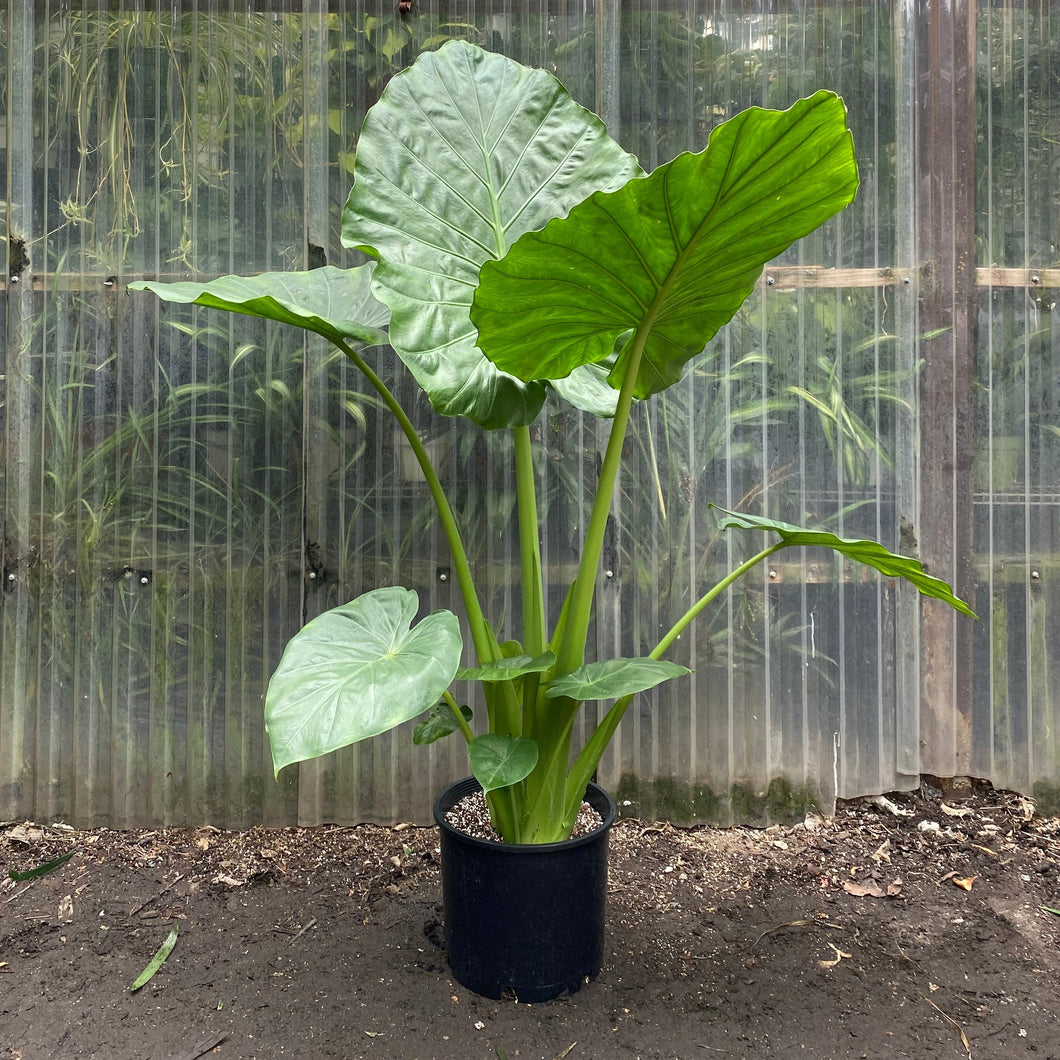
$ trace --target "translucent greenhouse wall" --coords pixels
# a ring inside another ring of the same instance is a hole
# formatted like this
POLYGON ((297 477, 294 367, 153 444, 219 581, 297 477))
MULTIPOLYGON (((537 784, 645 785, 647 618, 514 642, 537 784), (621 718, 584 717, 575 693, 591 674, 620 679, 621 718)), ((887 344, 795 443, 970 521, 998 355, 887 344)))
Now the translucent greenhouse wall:
MULTIPOLYGON (((419 591, 424 608, 460 607, 426 493, 376 401, 341 358, 295 332, 127 293, 128 281, 357 263, 337 240, 362 116, 393 74, 448 37, 464 37, 553 71, 648 168, 704 143, 715 124, 750 105, 784 106, 822 86, 846 97, 863 180, 855 205, 767 269, 752 299, 669 393, 639 407, 600 577, 595 642, 600 654, 640 654, 751 543, 719 534, 709 502, 879 539, 951 581, 983 617, 979 625, 821 554, 787 554, 704 616, 673 657, 695 669, 690 679, 639 697, 600 773, 633 812, 682 820, 765 822, 848 797, 915 786, 922 774, 983 776, 1058 810, 1060 691, 1060 267, 1060 16, 1046 3, 651 2, 539 3, 343 3, 77 4, 3 0, 0 42, 0 225, 10 265, 0 282, 3 591, 0 595, 0 817, 60 818, 82 825, 424 820, 436 789, 467 769, 456 740, 415 749, 405 729, 273 778, 262 720, 262 690, 286 640, 306 619, 371 587, 399 582, 419 591)), ((417 415, 469 527, 495 625, 514 636, 511 452, 501 434, 487 439, 417 403, 417 415)), ((537 425, 550 607, 560 608, 608 426, 553 403, 537 425)), ((377 365, 402 396, 416 399, 396 357, 382 352, 377 365)))

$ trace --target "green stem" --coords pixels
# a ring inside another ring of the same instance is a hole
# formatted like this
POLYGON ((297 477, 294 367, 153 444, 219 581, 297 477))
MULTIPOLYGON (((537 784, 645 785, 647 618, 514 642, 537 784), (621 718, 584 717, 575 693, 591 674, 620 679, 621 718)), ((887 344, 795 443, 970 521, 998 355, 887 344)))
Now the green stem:
POLYGON ((525 826, 527 834, 536 837, 533 841, 554 841, 566 837, 561 830, 552 835, 548 832, 561 826, 567 786, 567 766, 570 756, 570 741, 573 727, 581 702, 563 698, 544 702, 543 709, 550 712, 547 724, 541 724, 548 740, 538 738, 539 760, 534 772, 526 779, 525 826))
POLYGON ((649 658, 660 659, 689 624, 697 617, 699 613, 732 584, 760 562, 786 546, 786 542, 780 540, 764 549, 737 567, 690 607, 677 621, 649 654, 649 658))
POLYGON ((515 786, 491 790, 485 797, 495 830, 509 843, 523 843, 522 833, 520 829, 520 816, 517 809, 518 801, 515 786))
MULTIPOLYGON (((337 344, 377 391, 395 418, 413 451, 427 483, 449 545, 460 591, 463 599, 477 659, 481 662, 494 661, 500 657, 496 642, 483 613, 468 560, 454 514, 433 465, 407 413, 383 381, 357 352, 345 344, 337 344)), ((522 727, 519 706, 510 682, 501 687, 498 697, 486 696, 491 731, 518 734, 522 727)), ((501 815, 507 837, 514 826, 515 814, 510 811, 501 815)), ((510 801, 510 792, 505 798, 510 801)))
POLYGON ((400 403, 383 381, 357 352, 344 343, 336 343, 376 390, 397 421, 414 453, 425 478, 450 548, 459 586, 466 610, 476 654, 480 662, 494 661, 493 640, 489 634, 467 557, 456 520, 436 472, 414 426, 400 403))
POLYGON ((583 663, 595 589, 595 585, 614 489, 622 462, 623 450, 641 357, 651 326, 642 326, 632 340, 630 355, 620 393, 602 466, 574 586, 562 642, 557 653, 557 673, 567 674, 583 663))
POLYGON ((474 734, 455 699, 450 692, 447 690, 443 692, 443 698, 450 709, 455 719, 466 742, 469 744, 475 739, 474 734))
MULTIPOLYGON (((585 788, 598 767, 599 761, 614 735, 621 720, 634 697, 627 695, 617 700, 607 712, 576 758, 569 771, 564 809, 563 821, 572 823, 580 805, 585 788)), ((670 629, 648 657, 659 659, 702 610, 738 579, 759 563, 786 546, 786 542, 780 541, 767 547, 737 567, 699 599, 670 629)))
MULTIPOLYGON (((650 322, 634 335, 629 348, 629 357, 602 465, 577 572, 563 621, 562 636, 554 649, 557 656, 556 673, 567 674, 583 663, 594 599, 596 574, 599 567, 613 494, 622 462, 623 450, 641 358, 650 328, 650 322)), ((553 829, 565 803, 571 732, 575 715, 582 704, 569 700, 557 700, 541 705, 548 718, 536 726, 538 733, 539 765, 527 780, 528 832, 532 834, 538 823, 553 829)))
MULTIPOLYGON (((533 450, 529 426, 513 428, 514 441, 521 572, 521 588, 524 650, 533 657, 540 655, 546 647, 546 628, 544 608, 544 588, 541 562, 539 514, 537 504, 533 450)), ((538 689, 540 677, 537 673, 524 676, 522 683, 522 704, 521 733, 536 739, 538 689)))
POLYGON ((596 770, 604 752, 609 745, 626 710, 634 698, 633 693, 619 698, 607 712, 572 764, 567 780, 562 819, 565 827, 572 827, 584 796, 585 791, 596 770))
POLYGON ((533 449, 529 426, 521 426, 513 429, 516 464, 516 481, 520 552, 524 650, 535 658, 544 651, 546 639, 541 562, 539 516, 537 507, 533 449))

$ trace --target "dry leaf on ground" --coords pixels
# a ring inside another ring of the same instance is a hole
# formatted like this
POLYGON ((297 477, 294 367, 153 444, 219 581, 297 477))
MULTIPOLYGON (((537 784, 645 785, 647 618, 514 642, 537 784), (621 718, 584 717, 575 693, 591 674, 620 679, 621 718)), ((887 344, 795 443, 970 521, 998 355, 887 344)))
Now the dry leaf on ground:
POLYGON ((872 897, 876 898, 895 897, 901 893, 903 885, 901 878, 897 878, 884 889, 874 880, 867 880, 863 882, 851 880, 843 881, 843 890, 856 897, 872 897))
POLYGON ((852 958, 852 954, 843 951, 833 944, 829 943, 830 948, 836 953, 836 959, 832 960, 818 960, 818 967, 822 969, 828 969, 834 967, 839 964, 842 959, 848 959, 852 958))
POLYGON ((875 881, 869 880, 864 882, 860 882, 848 880, 843 882, 843 890, 852 895, 859 897, 884 897, 885 893, 875 881))

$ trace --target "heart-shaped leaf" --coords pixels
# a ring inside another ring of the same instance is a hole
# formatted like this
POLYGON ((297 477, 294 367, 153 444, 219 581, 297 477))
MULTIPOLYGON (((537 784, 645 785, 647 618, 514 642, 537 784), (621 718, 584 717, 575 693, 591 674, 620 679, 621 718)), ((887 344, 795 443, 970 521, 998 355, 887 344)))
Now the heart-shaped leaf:
POLYGON ((548 698, 566 697, 581 701, 614 699, 649 689, 664 682, 691 673, 688 668, 670 662, 645 657, 633 659, 612 659, 587 664, 553 681, 546 692, 548 698))
POLYGON ((458 680, 499 681, 510 680, 531 673, 545 672, 556 663, 556 656, 550 651, 533 658, 524 654, 503 658, 480 667, 472 668, 461 668, 456 674, 458 680))
POLYGON ((378 295, 392 310, 390 341, 438 410, 449 415, 461 414, 488 428, 527 424, 537 416, 546 394, 542 384, 500 372, 478 350, 469 312, 482 263, 502 256, 518 237, 562 215, 596 189, 619 187, 640 170, 635 160, 608 137, 600 119, 575 103, 555 77, 461 42, 449 42, 435 52, 422 54, 410 69, 393 78, 366 117, 358 143, 354 185, 343 215, 343 241, 381 259, 374 278, 378 295))
POLYGON ((534 741, 526 737, 505 736, 494 734, 486 734, 476 738, 469 746, 469 759, 473 775, 480 784, 484 793, 512 785, 524 779, 532 772, 538 761, 538 747, 534 741))
POLYGON ((680 377, 684 364, 728 321, 751 292, 764 264, 850 203, 859 183, 844 103, 834 93, 822 91, 784 111, 748 109, 715 129, 704 152, 682 155, 614 192, 598 192, 541 231, 524 234, 502 260, 485 263, 471 313, 482 351, 498 368, 524 379, 560 379, 579 366, 604 361, 624 332, 634 331, 611 372, 611 385, 619 386, 632 365, 637 373, 634 394, 639 399, 666 388, 680 377))
POLYGON ((250 277, 226 276, 204 283, 192 282, 164 283, 152 281, 139 281, 129 284, 130 289, 151 291, 168 302, 200 305, 294 325, 319 334, 334 342, 358 341, 370 345, 386 344, 389 309, 372 295, 371 277, 375 262, 349 270, 326 266, 305 272, 268 273, 250 277))
POLYGON ((890 577, 902 577, 916 587, 921 594, 943 600, 957 610, 974 618, 979 618, 962 599, 957 597, 947 583, 926 573, 918 560, 894 554, 875 541, 841 538, 830 532, 803 528, 784 522, 738 513, 734 513, 718 508, 726 517, 719 522, 719 529, 741 528, 766 531, 778 534, 787 546, 826 547, 848 558, 869 566, 890 577))
POLYGON ((418 608, 417 594, 397 586, 374 590, 311 621, 290 640, 266 691, 265 718, 276 773, 287 764, 314 758, 392 728, 428 710, 450 685, 458 668, 462 647, 458 619, 448 611, 434 612, 412 627, 418 608))
MULTIPOLYGON (((413 743, 417 745, 426 745, 432 743, 449 735, 457 729, 459 725, 450 707, 446 702, 442 701, 434 705, 431 709, 427 719, 416 726, 413 732, 413 743)), ((461 713, 465 720, 471 721, 472 715, 471 708, 465 705, 459 707, 461 713)))

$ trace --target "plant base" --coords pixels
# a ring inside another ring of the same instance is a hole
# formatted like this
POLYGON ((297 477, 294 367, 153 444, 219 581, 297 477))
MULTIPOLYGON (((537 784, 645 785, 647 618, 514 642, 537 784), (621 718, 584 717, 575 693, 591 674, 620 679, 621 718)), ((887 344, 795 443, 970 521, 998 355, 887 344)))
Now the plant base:
POLYGON ((609 832, 616 815, 615 803, 601 787, 590 783, 585 799, 602 815, 603 825, 587 835, 557 843, 537 845, 504 844, 473 838, 453 828, 445 819, 448 811, 466 796, 480 789, 477 781, 469 777, 445 789, 435 802, 434 817, 440 829, 445 941, 450 968, 456 981, 479 995, 496 999, 509 996, 527 1004, 551 1000, 565 991, 574 992, 599 973, 603 958, 609 832))

